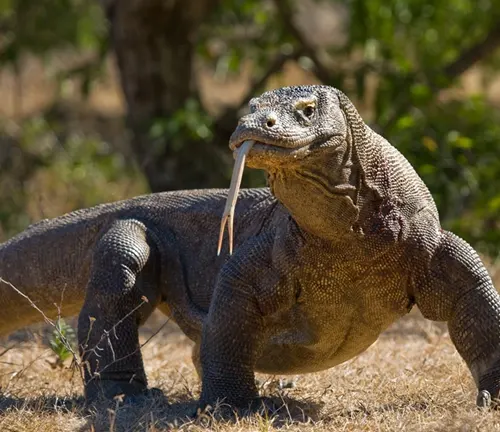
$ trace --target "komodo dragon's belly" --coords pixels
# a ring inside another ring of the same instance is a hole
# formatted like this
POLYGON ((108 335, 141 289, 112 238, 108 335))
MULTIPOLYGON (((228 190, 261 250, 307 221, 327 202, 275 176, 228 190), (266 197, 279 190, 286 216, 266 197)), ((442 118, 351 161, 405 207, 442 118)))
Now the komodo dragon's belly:
POLYGON ((407 276, 403 271, 388 271, 384 265, 379 266, 375 265, 368 270, 360 268, 355 269, 335 268, 328 272, 307 272, 298 279, 284 281, 281 283, 299 283, 302 289, 296 304, 289 310, 267 318, 268 339, 263 354, 257 362, 257 370, 265 373, 280 374, 289 374, 313 372, 327 369, 350 359, 367 349, 390 324, 410 310, 412 305, 406 290, 407 276))

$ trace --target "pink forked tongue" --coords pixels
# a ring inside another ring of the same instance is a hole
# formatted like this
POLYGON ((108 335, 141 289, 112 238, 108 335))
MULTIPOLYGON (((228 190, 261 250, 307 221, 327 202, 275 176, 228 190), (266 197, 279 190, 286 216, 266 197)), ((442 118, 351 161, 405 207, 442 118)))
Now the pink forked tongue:
POLYGON ((246 156, 254 143, 254 141, 249 140, 244 142, 241 146, 236 149, 236 157, 235 161, 227 199, 222 218, 221 223, 218 244, 217 255, 220 255, 225 226, 228 222, 229 248, 229 254, 232 255, 233 247, 233 232, 234 212, 243 173, 246 156))

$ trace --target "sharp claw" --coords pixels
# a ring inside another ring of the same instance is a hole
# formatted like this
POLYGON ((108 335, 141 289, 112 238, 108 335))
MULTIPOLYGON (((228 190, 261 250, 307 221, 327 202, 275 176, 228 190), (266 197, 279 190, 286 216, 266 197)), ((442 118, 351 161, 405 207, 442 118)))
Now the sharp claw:
POLYGON ((217 255, 218 257, 220 254, 226 223, 228 223, 229 245, 229 254, 232 255, 233 247, 233 236, 234 216, 234 212, 243 172, 245 159, 247 154, 254 143, 253 141, 245 141, 236 151, 236 157, 229 191, 221 222, 218 244, 217 255))
POLYGON ((481 390, 483 391, 480 391, 477 397, 476 403, 479 408, 488 408, 492 405, 492 401, 490 393, 486 390, 481 390))

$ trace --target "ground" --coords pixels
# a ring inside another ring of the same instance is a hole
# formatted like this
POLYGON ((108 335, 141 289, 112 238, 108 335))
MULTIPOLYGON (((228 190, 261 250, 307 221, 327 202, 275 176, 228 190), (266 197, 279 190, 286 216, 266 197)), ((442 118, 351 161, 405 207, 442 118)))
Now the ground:
MULTIPOLYGON (((11 339, 4 342, 4 351, 0 353, 0 430, 21 432, 28 431, 155 431, 174 430, 191 431, 206 430, 207 423, 213 431, 263 431, 276 429, 296 431, 475 431, 500 431, 500 413, 478 410, 475 405, 476 391, 470 374, 451 343, 445 324, 426 321, 415 308, 411 313, 393 325, 364 353, 351 361, 325 372, 291 377, 258 376, 263 393, 283 402, 283 407, 275 418, 266 418, 258 415, 230 422, 218 422, 204 415, 197 422, 184 416, 195 409, 194 399, 199 395, 199 384, 190 357, 191 342, 170 322, 144 346, 143 351, 150 384, 164 391, 170 405, 159 395, 146 399, 134 409, 124 406, 118 401, 96 418, 85 412, 82 406, 82 387, 79 375, 67 367, 53 367, 55 356, 39 336, 21 342, 11 339)), ((140 337, 144 343, 166 319, 159 314, 154 316, 140 337)), ((500 284, 500 265, 490 266, 497 288, 500 284)))

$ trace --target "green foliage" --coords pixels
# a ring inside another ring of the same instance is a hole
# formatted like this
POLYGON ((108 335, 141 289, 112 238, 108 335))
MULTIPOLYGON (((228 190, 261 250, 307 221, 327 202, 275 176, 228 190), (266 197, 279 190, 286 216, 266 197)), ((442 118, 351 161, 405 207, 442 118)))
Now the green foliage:
POLYGON ((213 120, 206 112, 197 100, 193 99, 188 99, 185 104, 184 108, 178 110, 169 118, 160 118, 153 121, 150 131, 150 135, 154 146, 158 152, 163 148, 164 141, 168 141, 168 143, 173 152, 180 150, 183 145, 182 138, 200 142, 212 140, 213 136, 212 130, 213 120))
POLYGON ((500 113, 492 109, 483 98, 478 96, 444 103, 430 103, 423 106, 414 105, 408 114, 400 117, 390 131, 391 139, 408 158, 431 190, 438 206, 444 226, 458 233, 488 252, 496 254, 495 248, 500 244, 500 231, 496 226, 500 212, 500 192, 499 188, 500 160, 498 156, 500 148, 500 113))
POLYGON ((77 345, 75 330, 61 318, 54 323, 56 327, 53 331, 49 340, 50 347, 57 357, 56 365, 61 367, 65 360, 71 358, 77 345))
POLYGON ((352 29, 349 47, 360 47, 374 59, 390 60, 398 72, 412 73, 416 71, 433 69, 435 73, 440 73, 442 66, 454 60, 465 48, 482 39, 496 23, 499 17, 500 9, 491 1, 456 0, 452 2, 441 0, 431 2, 420 0, 352 0, 350 4, 352 29))
POLYGON ((97 2, 83 0, 45 0, 41 2, 34 2, 30 0, 0 0, 0 20, 6 43, 2 44, 0 63, 16 62, 23 53, 31 53, 44 56, 59 48, 74 48, 83 50, 99 48, 106 33, 102 12, 97 2))
POLYGON ((143 193, 147 190, 144 179, 122 153, 118 152, 97 135, 85 135, 76 130, 69 130, 60 122, 42 117, 34 117, 19 124, 12 134, 8 129, 3 129, 2 153, 5 159, 0 158, 0 200, 2 204, 0 208, 0 237, 9 237, 23 229, 30 223, 41 218, 54 217, 72 210, 143 193))
POLYGON ((276 19, 276 12, 271 3, 257 0, 222 0, 202 28, 198 52, 202 59, 213 66, 215 76, 222 80, 228 76, 239 73, 241 66, 245 60, 251 59, 255 74, 264 72, 277 53, 290 51, 292 38, 285 30, 282 22, 276 19))
POLYGON ((49 62, 51 54, 58 50, 65 49, 93 52, 95 55, 92 59, 63 74, 58 78, 62 81, 67 78, 78 76, 81 80, 81 87, 82 93, 87 94, 93 80, 100 74, 103 60, 108 51, 107 40, 107 29, 100 5, 96 1, 82 0, 43 0, 42 2, 29 0, 0 0, 0 31, 3 37, 0 46, 0 66, 11 67, 18 72, 21 66, 20 61, 25 54, 34 54, 49 62))

